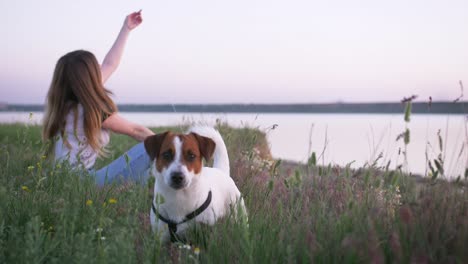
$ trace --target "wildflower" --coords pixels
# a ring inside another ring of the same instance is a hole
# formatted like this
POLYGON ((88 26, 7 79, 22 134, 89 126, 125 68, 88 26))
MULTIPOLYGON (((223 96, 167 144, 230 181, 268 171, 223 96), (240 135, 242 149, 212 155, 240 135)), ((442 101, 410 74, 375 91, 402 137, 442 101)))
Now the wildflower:
POLYGON ((88 206, 91 206, 93 203, 94 202, 90 199, 89 198, 86 202, 87 207, 88 206))
POLYGON ((22 186, 21 188, 23 191, 30 192, 30 189, 26 186, 22 186))
POLYGON ((411 223, 413 216, 413 214, 410 207, 408 206, 402 206, 399 211, 401 220, 406 224, 407 224, 411 223))
POLYGON ((103 228, 99 227, 97 228, 96 228, 95 232, 98 233, 102 232, 103 230, 103 228))
POLYGON ((32 166, 28 166, 27 168, 29 172, 30 171, 34 170, 35 167, 31 165, 32 166))
POLYGON ((103 241, 107 239, 106 238, 105 236, 101 236, 101 238, 99 238, 103 241))
POLYGON ((397 260, 401 260, 398 262, 401 262, 402 258, 402 247, 400 242, 400 238, 397 232, 395 231, 394 230, 390 236, 389 242, 390 248, 392 251, 397 260))
POLYGON ((394 201, 395 205, 400 205, 400 206, 402 205, 401 198, 402 198, 401 193, 399 187, 400 186, 396 186, 395 190, 394 201))
POLYGON ((200 248, 199 247, 195 247, 194 249, 194 253, 195 255, 199 255, 200 253, 200 248))
POLYGON ((48 157, 46 155, 42 155, 41 158, 42 159, 44 160, 48 157))
POLYGON ((116 204, 117 202, 118 201, 114 198, 110 198, 108 202, 110 203, 108 204, 116 204))

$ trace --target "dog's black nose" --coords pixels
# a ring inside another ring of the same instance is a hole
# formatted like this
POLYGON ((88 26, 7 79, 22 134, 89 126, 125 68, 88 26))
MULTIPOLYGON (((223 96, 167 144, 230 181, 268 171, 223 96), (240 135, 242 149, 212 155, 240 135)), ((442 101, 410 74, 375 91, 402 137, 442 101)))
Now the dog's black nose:
POLYGON ((173 172, 171 175, 171 179, 174 184, 176 185, 180 185, 184 180, 184 176, 182 172, 173 172))

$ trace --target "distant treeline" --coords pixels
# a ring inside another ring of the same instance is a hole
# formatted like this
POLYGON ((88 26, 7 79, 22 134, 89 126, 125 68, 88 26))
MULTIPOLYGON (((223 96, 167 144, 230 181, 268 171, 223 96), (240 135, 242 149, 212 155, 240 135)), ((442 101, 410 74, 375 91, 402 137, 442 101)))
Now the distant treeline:
MULTIPOLYGON (((117 106, 121 112, 161 112, 165 113, 180 112, 215 113, 403 113, 405 106, 403 103, 330 103, 326 104, 173 104, 121 104, 117 106)), ((465 114, 465 102, 433 102, 430 106, 428 103, 416 102, 412 102, 412 113, 431 114, 439 113, 450 114, 465 114)), ((4 104, 0 106, 0 111, 20 111, 27 112, 44 111, 44 105, 34 105, 4 104)))

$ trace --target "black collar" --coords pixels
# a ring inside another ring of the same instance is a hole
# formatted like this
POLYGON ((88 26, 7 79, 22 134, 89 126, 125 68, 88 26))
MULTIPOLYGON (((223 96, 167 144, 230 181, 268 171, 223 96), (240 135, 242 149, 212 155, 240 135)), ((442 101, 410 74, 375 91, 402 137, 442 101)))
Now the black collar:
POLYGON ((165 222, 168 226, 170 234, 171 242, 175 242, 178 240, 176 236, 177 228, 177 226, 190 220, 201 214, 203 211, 207 209, 211 202, 212 198, 212 194, 211 189, 208 194, 208 196, 204 203, 202 205, 192 212, 186 215, 184 219, 180 222, 175 222, 162 216, 158 211, 155 206, 153 202, 152 205, 152 209, 153 211, 161 221, 165 222))

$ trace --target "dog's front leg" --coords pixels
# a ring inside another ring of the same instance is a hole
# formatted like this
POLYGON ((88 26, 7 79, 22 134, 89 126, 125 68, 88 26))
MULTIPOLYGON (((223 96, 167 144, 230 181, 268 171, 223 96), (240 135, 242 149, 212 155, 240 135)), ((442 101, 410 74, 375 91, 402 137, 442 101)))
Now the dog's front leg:
POLYGON ((170 240, 170 235, 169 230, 167 224, 158 219, 156 219, 156 215, 155 215, 152 210, 150 213, 150 220, 153 233, 158 236, 162 243, 168 243, 170 240))

